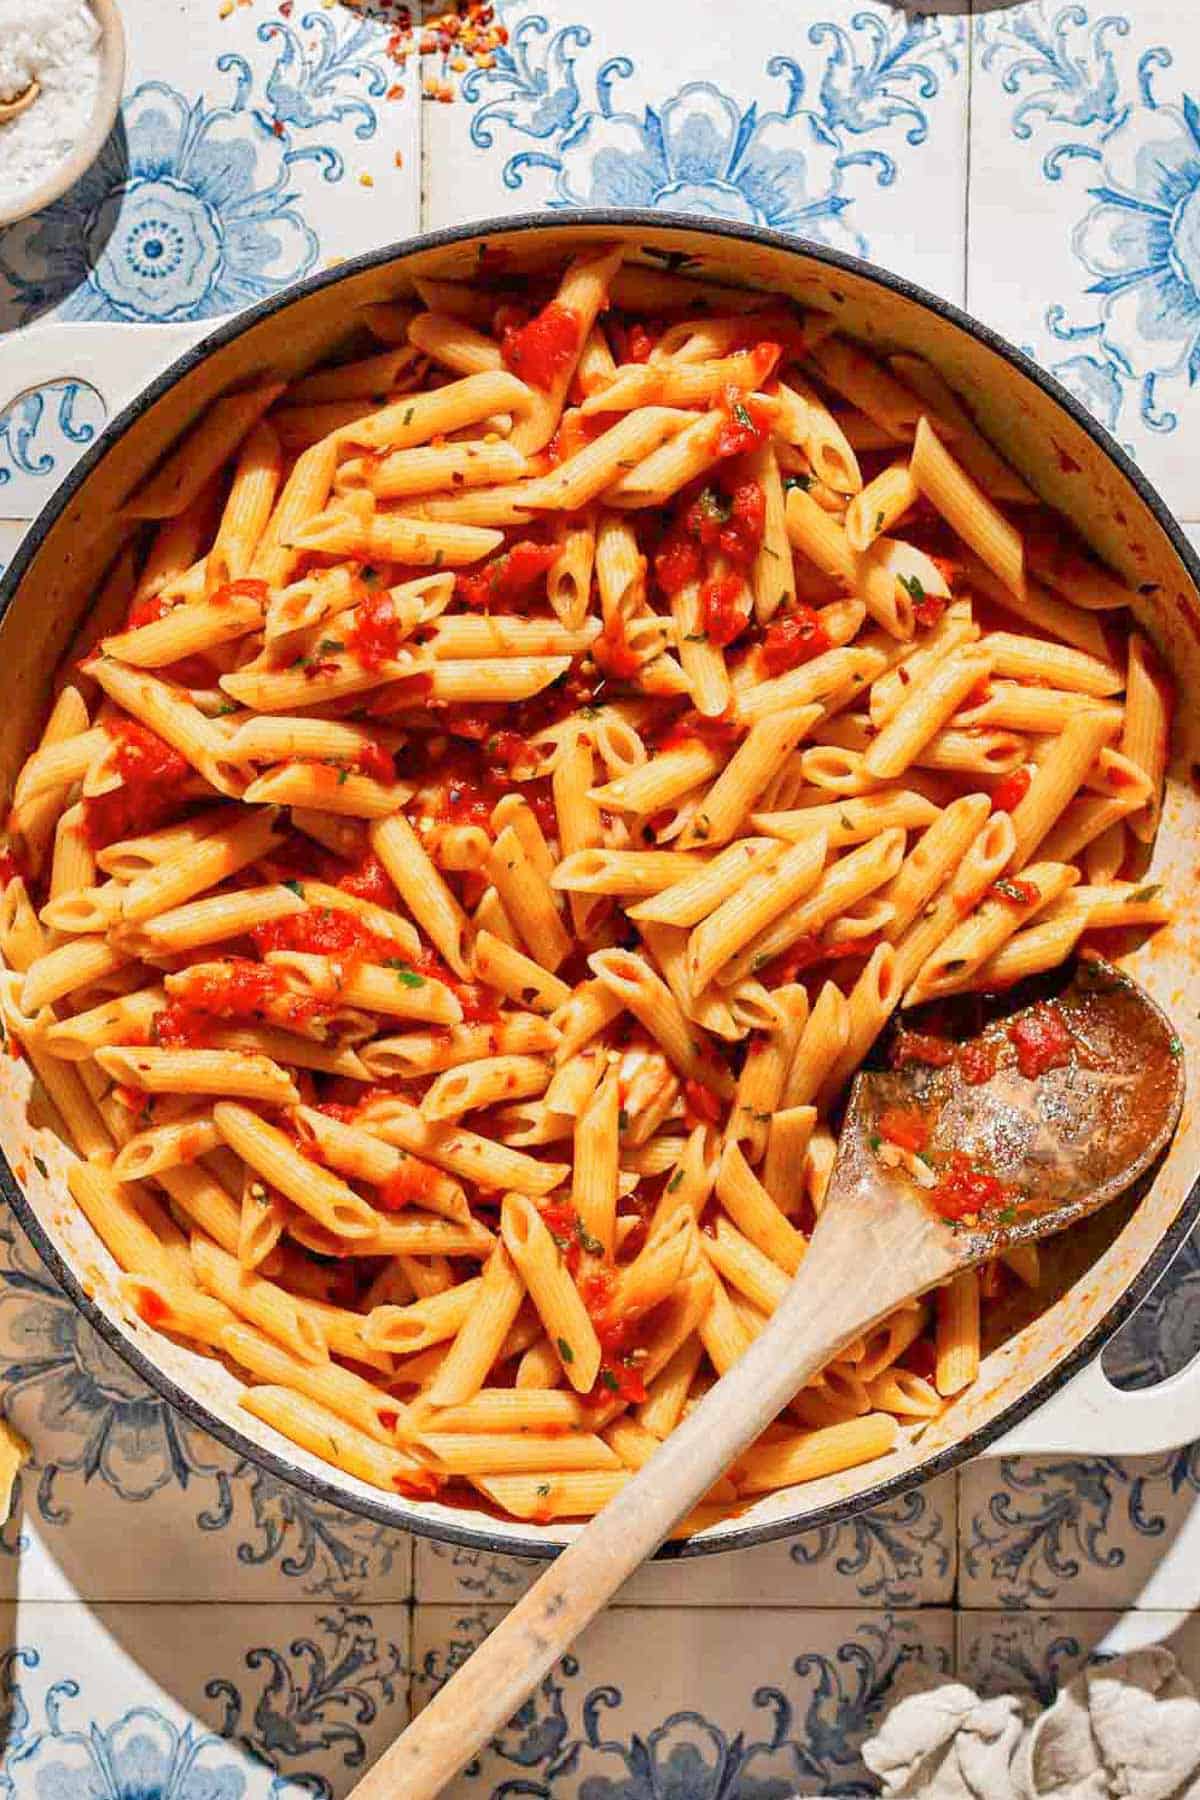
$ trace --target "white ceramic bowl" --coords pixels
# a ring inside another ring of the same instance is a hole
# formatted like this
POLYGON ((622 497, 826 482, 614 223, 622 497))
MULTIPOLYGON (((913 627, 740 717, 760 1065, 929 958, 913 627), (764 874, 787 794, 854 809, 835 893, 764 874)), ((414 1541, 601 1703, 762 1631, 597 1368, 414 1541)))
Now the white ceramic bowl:
POLYGON ((99 77, 94 108, 86 129, 71 153, 40 186, 26 191, 10 209, 0 208, 0 228, 38 212, 66 193, 92 164, 112 129, 121 103, 125 66, 125 34, 117 0, 89 0, 101 31, 99 77))
MULTIPOLYGON (((1156 1451, 1200 1435, 1200 1364, 1156 1390, 1120 1393, 1105 1382, 1097 1357, 1106 1340, 1162 1274, 1200 1212, 1200 1121, 1194 1101, 1200 1037, 1193 969, 1200 936, 1200 885, 1195 879, 1200 802, 1190 771, 1200 768, 1200 565, 1157 495, 1098 423, 1034 363, 947 303, 856 260, 764 230, 677 214, 537 214, 432 235, 351 260, 237 316, 160 373, 111 421, 34 524, 0 583, 0 664, 5 670, 5 704, 0 710, 0 790, 5 791, 38 733, 51 680, 104 570, 133 527, 120 516, 123 502, 218 394, 273 372, 288 378, 343 344, 360 306, 411 297, 414 276, 472 279, 483 243, 518 278, 586 247, 619 239, 648 267, 681 266, 703 277, 776 291, 838 318, 839 328, 877 349, 913 351, 931 360, 964 398, 990 436, 1048 503, 1060 507, 1138 591, 1136 610, 1179 679, 1180 707, 1172 776, 1151 879, 1167 881, 1180 918, 1139 952, 1131 967, 1176 1022, 1192 1074, 1190 1098, 1176 1140, 1139 1205, 1126 1198, 1045 1247, 1046 1284, 1036 1303, 990 1324, 981 1378, 918 1438, 876 1463, 761 1498, 740 1519, 714 1527, 665 1554, 701 1554, 827 1524, 994 1446, 1083 1454, 1156 1451)), ((382 1522, 493 1551, 546 1557, 578 1528, 513 1522, 468 1503, 417 1502, 374 1489, 298 1449, 239 1407, 241 1384, 224 1365, 168 1340, 126 1313, 117 1294, 116 1267, 65 1189, 66 1151, 29 1127, 27 1067, 6 1061, 0 1089, 0 1186, 49 1267, 98 1332, 188 1419, 321 1502, 339 1504, 382 1522)), ((179 338, 154 339, 153 327, 119 335, 129 352, 92 342, 96 327, 51 326, 12 346, 13 386, 67 371, 135 393, 128 365, 135 352, 160 368, 179 338)))

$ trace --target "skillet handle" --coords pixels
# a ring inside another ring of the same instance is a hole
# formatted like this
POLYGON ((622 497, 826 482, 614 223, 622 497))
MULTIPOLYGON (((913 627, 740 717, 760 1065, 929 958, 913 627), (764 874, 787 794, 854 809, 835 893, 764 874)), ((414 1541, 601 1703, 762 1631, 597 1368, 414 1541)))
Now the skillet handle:
POLYGON ((1108 1380, 1098 1355, 1056 1394, 983 1452, 986 1457, 1029 1455, 1151 1455, 1169 1451, 1200 1437, 1200 1354, 1184 1368, 1154 1387, 1131 1390, 1117 1388, 1108 1380))
POLYGON ((132 327, 107 323, 57 322, 50 319, 0 336, 0 467, 7 477, 0 488, 0 516, 11 519, 32 519, 99 432, 98 412, 106 424, 153 378, 212 329, 212 321, 132 327), (45 399, 37 417, 18 418, 18 403, 42 393, 45 399), (88 388, 100 399, 88 408, 86 426, 79 423, 84 410, 78 389, 88 388))

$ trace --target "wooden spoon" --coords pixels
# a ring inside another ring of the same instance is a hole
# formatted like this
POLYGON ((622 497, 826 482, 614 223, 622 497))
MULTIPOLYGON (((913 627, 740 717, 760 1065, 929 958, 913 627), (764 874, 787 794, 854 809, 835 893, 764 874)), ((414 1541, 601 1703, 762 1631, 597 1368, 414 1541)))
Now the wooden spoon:
POLYGON ((34 79, 25 90, 10 101, 0 101, 0 125, 5 124, 16 118, 38 99, 40 92, 40 84, 34 79))
MULTIPOLYGON (((1176 1130, 1184 1093, 1183 1057, 1169 1022, 1136 983, 1101 959, 1087 959, 1058 975, 1014 990, 1002 1003, 970 1000, 939 1009, 939 1038, 973 1046, 966 1070, 958 1052, 942 1067, 907 1056, 940 1054, 936 1044, 899 1036, 900 1067, 860 1073, 853 1084, 827 1198, 799 1272, 767 1328, 626 1486, 566 1549, 356 1787, 350 1800, 432 1800, 481 1746, 506 1723, 583 1628, 727 1468, 839 1350, 905 1301, 1011 1246, 1060 1230, 1116 1197, 1150 1169, 1176 1130), (929 1125, 928 1153, 937 1165, 959 1151, 1003 1185, 986 1211, 951 1223, 903 1169, 880 1160, 892 1155, 878 1129, 885 1110, 917 1108, 929 1125), (1017 1039, 1031 1068, 1050 1019, 1052 1034, 1069 1033, 1068 1061, 1029 1079, 1016 1067, 1017 1039), (989 1079, 978 1079, 994 1056, 999 1065, 989 1079)), ((908 1023, 929 1032, 929 1007, 908 1023)))

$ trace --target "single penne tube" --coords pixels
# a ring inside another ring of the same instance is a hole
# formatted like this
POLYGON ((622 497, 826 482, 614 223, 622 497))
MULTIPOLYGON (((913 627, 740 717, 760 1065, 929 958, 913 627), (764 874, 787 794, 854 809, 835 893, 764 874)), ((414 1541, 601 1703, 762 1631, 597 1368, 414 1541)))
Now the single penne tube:
POLYGON ((1068 719, 1062 733, 1053 741, 1053 751, 1035 769, 1028 788, 1011 814, 1015 839, 1010 868, 1017 872, 1022 868, 1076 795, 1093 763, 1105 744, 1109 733, 1108 720, 1101 714, 1083 711, 1068 719))
POLYGON ((718 774, 725 761, 722 752, 696 737, 679 746, 661 751, 632 769, 591 790, 591 797, 599 806, 622 812, 645 814, 656 812, 718 774))
POLYGON ((572 990, 568 990, 563 1000, 551 1015, 549 1023, 560 1034, 554 1053, 556 1067, 562 1067, 623 1011, 623 1000, 598 978, 582 982, 572 990))
POLYGON ((537 962, 485 929, 477 932, 474 948, 474 972, 477 979, 494 988, 518 1005, 552 1014, 569 999, 571 991, 565 982, 537 962))
POLYGON ((926 1304, 914 1301, 898 1309, 867 1333, 863 1345, 863 1352, 855 1366, 859 1378, 867 1385, 894 1365, 903 1354, 923 1333, 929 1321, 929 1310, 926 1304))
POLYGON ((346 399, 377 399, 385 396, 396 385, 404 371, 417 361, 417 346, 412 345, 395 347, 352 362, 341 362, 306 375, 288 387, 287 396, 290 403, 300 405, 317 404, 346 399))
POLYGON ((1086 915, 1088 929, 1104 929, 1163 924, 1171 918, 1171 907, 1159 883, 1109 882, 1103 883, 1086 883, 1075 888, 1069 897, 1075 907, 1086 915))
MULTIPOLYGON (((763 1187, 781 1211, 790 1213, 798 1210, 803 1191, 807 1152, 817 1122, 816 1109, 810 1105, 797 1105, 776 1110, 769 1125, 761 1178, 763 1187)), ((848 1036, 855 1028, 856 1018, 852 994, 847 1006, 848 1036)))
POLYGON ((242 579, 219 590, 211 598, 176 607, 157 620, 103 639, 102 654, 139 668, 155 669, 243 637, 261 626, 267 599, 266 583, 242 579))
POLYGON ((279 1106, 295 1104, 300 1096, 289 1074, 269 1059, 223 1050, 107 1046, 94 1051, 95 1062, 117 1083, 149 1093, 220 1095, 243 1098, 279 1106))
POLYGON ((597 1435, 584 1431, 572 1431, 562 1435, 519 1433, 449 1434, 426 1429, 414 1443, 432 1458, 432 1465, 439 1474, 476 1476, 490 1473, 528 1473, 558 1470, 616 1469, 621 1465, 614 1451, 597 1435))
POLYGON ((417 973, 401 955, 384 964, 361 962, 348 967, 334 958, 302 952, 270 951, 265 959, 267 966, 280 972, 298 993, 388 1016, 452 1025, 462 1020, 462 1004, 447 983, 417 973))
POLYGON ((595 552, 595 521, 589 510, 569 520, 557 514, 553 519, 551 529, 559 554, 546 573, 547 598, 554 613, 568 629, 576 629, 583 623, 588 609, 595 552))
POLYGON ((821 708, 816 705, 773 714, 754 723, 722 772, 706 793, 678 841, 679 851, 724 845, 733 837, 758 798, 782 768, 808 730, 821 717, 821 708))
POLYGON ((729 674, 723 649, 712 641, 704 625, 703 586, 697 578, 685 582, 671 595, 671 610, 680 662, 691 689, 692 700, 698 712, 705 717, 717 717, 725 713, 731 698, 729 674))
POLYGON ((562 922, 552 889, 544 874, 530 857, 517 829, 510 823, 498 834, 488 859, 487 872, 521 940, 534 961, 553 974, 569 952, 571 940, 562 922))
POLYGON ((594 952, 587 960, 592 971, 617 996, 662 1048, 669 1061, 687 1079, 693 1080, 728 1099, 735 1085, 724 1064, 717 1062, 697 1039, 694 1031, 673 993, 642 957, 616 948, 594 952))
POLYGON ((615 1255, 621 1097, 616 1069, 609 1069, 602 1081, 580 1109, 575 1122, 571 1199, 585 1235, 609 1260, 615 1255))
POLYGON ((819 882, 828 846, 822 833, 811 838, 787 847, 778 857, 763 860, 753 866, 742 887, 692 930, 688 945, 688 978, 692 993, 700 994, 720 969, 725 969, 750 945, 769 931, 773 921, 786 914, 819 882))
POLYGON ((65 996, 87 988, 125 967, 130 960, 129 955, 100 938, 81 937, 72 939, 44 952, 26 971, 20 993, 21 1010, 29 1016, 65 996))
POLYGON ((430 1296, 418 1299, 406 1305, 382 1305, 374 1307, 363 1321, 364 1340, 371 1348, 393 1354, 410 1354, 454 1338, 470 1315, 481 1291, 482 1277, 475 1277, 430 1296))
POLYGON ((786 1487, 852 1468, 888 1454, 896 1447, 899 1434, 896 1420, 888 1414, 872 1413, 823 1428, 758 1444, 741 1458, 734 1469, 734 1478, 740 1494, 745 1495, 786 1487))
POLYGON ((426 638, 425 647, 435 658, 483 657, 538 658, 550 656, 578 656, 587 649, 598 632, 598 621, 591 620, 572 630, 556 620, 543 620, 491 614, 483 616, 441 618, 426 638))
POLYGON ((235 1101, 219 1101, 213 1109, 213 1119, 224 1141, 272 1187, 276 1189, 336 1239, 353 1240, 371 1239, 380 1222, 375 1210, 342 1181, 306 1158, 285 1133, 235 1101))
POLYGON ((980 640, 979 651, 989 654, 995 675, 1030 682, 1036 682, 1103 699, 1120 692, 1124 684, 1122 672, 1115 664, 1066 645, 1006 632, 990 632, 980 640))
POLYGON ((410 798, 411 788, 402 784, 386 783, 320 762, 291 762, 267 771, 250 782, 243 795, 247 804, 293 806, 322 809, 332 814, 367 819, 384 819, 395 813, 410 798))
POLYGON ((247 1169, 243 1177, 237 1260, 244 1268, 257 1269, 268 1259, 279 1243, 287 1223, 289 1210, 286 1202, 247 1169))
POLYGON ((501 1210, 501 1232, 506 1246, 537 1311, 550 1343, 555 1347, 567 1381, 579 1394, 591 1391, 599 1374, 602 1348, 589 1315, 546 1226, 531 1199, 524 1194, 506 1194, 501 1210))
POLYGON ((139 933, 155 949, 175 953, 211 943, 235 938, 257 926, 306 911, 304 901, 285 885, 234 890, 168 910, 144 922, 139 933))
MULTIPOLYGON (((899 1004, 903 991, 898 952, 890 943, 881 943, 872 953, 847 998, 848 1031, 846 1044, 838 1059, 826 1073, 817 1097, 819 1105, 826 1111, 851 1075, 862 1062, 889 1017, 899 1004)), ((772 1188, 777 1198, 784 1188, 776 1186, 772 1188)))
POLYGON ((186 1242, 153 1195, 140 1185, 119 1182, 108 1172, 85 1162, 73 1161, 68 1164, 67 1183, 72 1196, 118 1265, 127 1273, 144 1273, 171 1287, 187 1281, 188 1273, 186 1242))
POLYGON ((727 1373, 746 1351, 752 1339, 722 1280, 715 1274, 706 1246, 705 1261, 712 1278, 709 1305, 697 1328, 708 1360, 718 1376, 727 1373))
POLYGON ((542 1094, 548 1082, 551 1068, 548 1058, 516 1055, 497 1055, 462 1064, 437 1076, 421 1100, 420 1109, 424 1117, 431 1120, 455 1119, 468 1112, 500 1103, 542 1094))
MULTIPOLYGON (((525 1286, 504 1242, 496 1244, 483 1271, 475 1300, 458 1330, 451 1347, 423 1396, 430 1406, 444 1408, 464 1406, 477 1397, 494 1365, 500 1358, 525 1296, 525 1286)), ((447 1420, 445 1429, 453 1428, 447 1420)))
POLYGON ((828 711, 857 692, 866 692, 870 684, 887 665, 887 654, 871 646, 863 647, 841 646, 820 655, 785 674, 738 689, 735 694, 735 711, 740 721, 749 724, 776 711, 820 703, 828 711))
POLYGON ((969 1269, 960 1272, 936 1292, 936 1363, 935 1382, 938 1395, 949 1397, 959 1393, 978 1377, 980 1362, 980 1307, 979 1278, 976 1270, 969 1269))
POLYGON ((706 858, 695 852, 639 850, 623 851, 596 848, 570 853, 556 867, 550 883, 554 889, 586 894, 624 896, 644 896, 656 894, 673 884, 701 873, 708 866, 706 858))
POLYGON ((383 1491, 426 1500, 437 1493, 438 1478, 408 1453, 385 1445, 347 1421, 340 1413, 287 1386, 266 1383, 246 1389, 239 1398, 242 1408, 306 1451, 383 1491))
MULTIPOLYGON (((828 1069, 835 1064, 846 1047, 850 1030, 850 1017, 845 997, 835 983, 826 981, 821 988, 798 1040, 783 1085, 781 1103, 786 1110, 808 1105, 815 1097, 828 1069)), ((743 1229, 750 1229, 739 1219, 743 1229)))
MULTIPOLYGON (((841 849, 866 841, 881 831, 898 827, 908 831, 922 831, 938 819, 940 809, 920 792, 900 789, 845 798, 836 802, 823 801, 789 811, 752 813, 750 820, 752 829, 786 841, 796 842, 825 830, 830 849, 841 849)), ((665 897, 661 895, 647 905, 661 904, 665 897)), ((742 843, 764 842, 768 840, 742 839, 742 843)), ((631 916, 639 916, 636 908, 631 910, 631 916)))
POLYGON ((495 340, 451 313, 432 309, 415 314, 408 322, 404 331, 409 342, 435 361, 461 374, 469 375, 503 369, 502 351, 495 340))
POLYGON ((360 1059, 367 1074, 377 1079, 399 1074, 436 1074, 492 1055, 536 1055, 554 1052, 559 1042, 559 1033, 551 1021, 535 1013, 509 1013, 492 1023, 481 1025, 460 1025, 428 1031, 412 1031, 392 1038, 377 1038, 363 1048, 360 1059))
POLYGON ((172 1285, 155 1276, 135 1273, 125 1275, 119 1285, 119 1294, 138 1318, 155 1329, 211 1346, 219 1344, 223 1331, 228 1325, 236 1323, 236 1315, 221 1301, 193 1286, 172 1285))
POLYGON ((676 1351, 653 1381, 647 1384, 647 1399, 636 1408, 637 1422, 658 1439, 666 1437, 678 1424, 704 1354, 703 1346, 698 1336, 693 1333, 676 1351))
MULTIPOLYGON (((70 781, 46 787, 23 805, 14 799, 7 820, 8 835, 21 844, 33 874, 40 872, 51 836, 69 798, 70 781)), ((43 755, 61 743, 74 741, 88 733, 88 707, 78 687, 68 684, 62 688, 53 705, 34 756, 43 755)), ((30 757, 18 777, 18 786, 32 761, 30 757)), ((90 757, 80 774, 86 774, 91 765, 90 757)))
POLYGON ((1061 731, 1068 715, 1085 707, 1102 711, 1109 720, 1113 739, 1120 737, 1125 711, 1119 702, 1106 702, 1066 690, 1030 686, 1020 681, 989 681, 986 699, 961 710, 955 715, 954 724, 966 728, 997 726, 1028 733, 1054 735, 1061 731))
POLYGON ((460 568, 479 561, 503 547, 503 534, 494 529, 456 521, 438 520, 395 511, 368 514, 335 506, 295 527, 284 547, 294 551, 404 564, 415 567, 460 568))
POLYGON ((128 882, 191 849, 230 820, 231 812, 227 806, 217 806, 193 815, 177 824, 133 838, 121 839, 96 851, 98 868, 118 881, 128 882))
MULTIPOLYGON (((552 1388, 520 1386, 514 1388, 492 1388, 479 1391, 471 1398, 458 1404, 440 1406, 426 1415, 428 1434, 531 1433, 586 1428, 587 1420, 584 1406, 577 1395, 552 1388)), ((422 1399, 429 1400, 428 1392, 422 1399)))
POLYGON ((823 339, 811 352, 810 359, 825 385, 831 387, 897 441, 911 439, 923 409, 920 399, 879 362, 848 338, 835 334, 823 339))
POLYGON ((370 844, 409 911, 457 975, 468 975, 467 918, 461 906, 436 869, 409 822, 400 814, 373 823, 369 828, 370 844))
POLYGON ((260 420, 244 441, 212 547, 205 558, 205 590, 210 596, 231 582, 247 576, 258 545, 270 519, 282 479, 282 451, 278 435, 268 420, 260 420))
POLYGON ((644 610, 646 587, 646 559, 640 551, 632 523, 617 514, 605 513, 598 518, 595 552, 595 572, 602 618, 607 629, 615 620, 630 621, 644 610))
POLYGON ((395 499, 516 482, 527 472, 527 461, 520 451, 508 442, 479 440, 394 451, 369 466, 366 481, 378 499, 395 499))
MULTIPOLYGON (((930 676, 940 663, 962 647, 973 644, 980 636, 979 628, 973 619, 969 601, 951 601, 940 619, 923 637, 920 644, 884 673, 872 685, 868 701, 869 718, 876 729, 882 729, 895 714, 915 687, 930 676)), ((926 596, 922 587, 921 599, 926 596)))
POLYGON ((853 591, 857 570, 857 558, 840 523, 821 507, 806 488, 794 485, 787 493, 786 504, 787 534, 792 547, 848 592, 853 591))
POLYGON ((1109 653, 1101 621, 1032 580, 1027 580, 1024 590, 1019 594, 1011 590, 979 557, 963 546, 959 557, 962 581, 972 592, 1009 612, 1038 631, 1101 661, 1106 661, 1109 653))
POLYGON ((155 1171, 155 1179, 169 1196, 177 1217, 181 1215, 195 1225, 232 1257, 236 1258, 240 1240, 240 1206, 207 1166, 202 1162, 165 1166, 155 1171))
POLYGON ((500 414, 526 412, 533 400, 533 392, 518 377, 504 369, 489 369, 424 393, 407 395, 342 427, 336 434, 339 446, 386 451, 409 449, 500 414))
MULTIPOLYGON (((839 420, 812 387, 792 370, 786 382, 779 382, 776 389, 777 411, 775 426, 777 438, 802 450, 814 477, 838 495, 852 495, 861 490, 863 484, 857 457, 839 420)), ((884 447, 889 447, 896 439, 885 433, 884 447)))
POLYGON ((1136 631, 1129 638, 1125 688, 1125 707, 1120 752, 1141 770, 1150 787, 1150 799, 1129 817, 1128 827, 1140 842, 1153 843, 1161 813, 1166 768, 1169 753, 1173 692, 1168 676, 1147 637, 1136 631))
POLYGON ((192 1265, 197 1283, 234 1312, 283 1345, 304 1363, 320 1363, 328 1360, 328 1347, 319 1323, 305 1305, 279 1285, 246 1268, 214 1242, 197 1232, 193 1233, 190 1243, 192 1265))
POLYGON ((561 418, 563 404, 584 345, 601 310, 607 305, 610 285, 621 264, 623 252, 619 245, 596 253, 585 253, 572 259, 562 275, 553 305, 563 310, 575 320, 576 345, 574 351, 563 357, 545 386, 531 385, 527 392, 527 405, 519 411, 512 433, 513 442, 527 454, 540 450, 549 442, 561 418))
POLYGON ((900 461, 883 470, 857 494, 853 497, 847 507, 844 527, 847 540, 853 550, 864 553, 884 533, 888 531, 916 504, 920 493, 907 461, 900 461))
POLYGON ((95 655, 86 663, 87 672, 114 702, 165 741, 213 787, 233 798, 239 797, 243 786, 239 772, 230 766, 223 754, 224 742, 214 726, 179 689, 145 671, 133 669, 110 658, 95 655))
MULTIPOLYGON (((1073 862, 1090 846, 1115 827, 1120 827, 1129 814, 1142 803, 1135 791, 1129 795, 1108 797, 1102 794, 1082 793, 1067 805, 1057 822, 1043 838, 1039 847, 1041 858, 1058 862, 1073 862)), ((1113 869, 1119 868, 1123 859, 1123 836, 1121 836, 1122 856, 1113 869)))
POLYGON ((900 354, 889 357, 889 366, 899 379, 925 402, 932 416, 953 430, 954 454, 983 490, 995 500, 1005 504, 1026 505, 1036 504, 1036 496, 1016 472, 1005 462, 976 428, 967 411, 942 375, 929 363, 914 355, 900 354))
POLYGON ((803 1234, 796 1229, 754 1173, 737 1143, 728 1142, 723 1153, 716 1183, 717 1196, 729 1217, 748 1241, 789 1277, 799 1266, 807 1247, 803 1234))
POLYGON ((1019 533, 991 502, 963 466, 949 452, 926 416, 917 422, 910 463, 911 476, 918 489, 958 535, 1000 579, 1011 593, 1020 596, 1025 588, 1024 546, 1019 533))
POLYGON ((580 409, 583 415, 648 409, 657 403, 697 406, 724 396, 731 387, 747 392, 757 389, 768 379, 778 356, 777 349, 764 343, 751 349, 735 349, 727 356, 700 360, 681 359, 665 356, 619 366, 607 384, 585 398, 580 409))
POLYGON ((807 992, 798 984, 786 984, 767 997, 770 1010, 769 1022, 751 1031, 725 1131, 725 1144, 744 1146, 746 1157, 759 1163, 765 1149, 771 1115, 780 1102, 785 1076, 808 1013, 807 992))
POLYGON ((30 900, 24 879, 18 875, 9 879, 0 893, 0 953, 7 968, 15 973, 24 973, 47 952, 47 936, 30 900))
POLYGON ((166 1003, 164 989, 155 985, 116 998, 103 1000, 94 1007, 51 1024, 44 1034, 43 1043, 49 1054, 71 1061, 83 1061, 104 1045, 136 1042, 151 1032, 153 1019, 166 1003))
POLYGON ((737 1230, 730 1220, 722 1217, 717 1220, 713 1233, 706 1241, 705 1250, 708 1258, 726 1283, 768 1316, 781 1303, 790 1285, 790 1276, 737 1230))

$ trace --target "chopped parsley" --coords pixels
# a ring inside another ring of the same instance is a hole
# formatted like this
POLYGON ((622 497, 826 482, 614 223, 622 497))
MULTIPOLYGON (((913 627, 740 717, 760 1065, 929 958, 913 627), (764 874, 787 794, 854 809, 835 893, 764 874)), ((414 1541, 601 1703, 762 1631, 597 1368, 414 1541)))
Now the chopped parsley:
POLYGON ((783 488, 785 492, 795 489, 799 489, 806 492, 810 491, 813 484, 813 477, 809 475, 789 475, 783 479, 783 488))
POLYGON ((684 1170, 681 1168, 676 1170, 668 1182, 666 1191, 669 1193, 675 1192, 682 1182, 684 1178, 684 1170))
POLYGON ((384 961, 384 966, 393 969, 402 985, 411 988, 416 988, 425 984, 425 977, 413 970, 407 961, 397 958, 389 958, 384 961))
POLYGON ((872 1134, 868 1139, 868 1145, 872 1152, 878 1152, 882 1144, 882 1137, 878 1134, 872 1134))
POLYGON ((565 1338, 560 1337, 556 1340, 558 1353, 563 1363, 569 1365, 574 1362, 574 1354, 570 1345, 565 1338))
POLYGON ((901 575, 897 577, 900 586, 904 588, 914 603, 919 603, 926 598, 926 591, 920 579, 916 575, 907 576, 901 575))
POLYGON ((331 638, 324 638, 319 641, 318 648, 319 653, 327 655, 335 654, 344 650, 345 645, 342 640, 331 638))
POLYGON ((619 1391, 619 1382, 615 1374, 607 1368, 603 1368, 600 1374, 600 1378, 606 1388, 611 1392, 615 1393, 619 1391))
POLYGON ((752 431, 756 429, 754 421, 745 406, 740 402, 736 402, 731 409, 733 420, 742 428, 752 431))
POLYGON ((1161 889, 1161 883, 1150 883, 1140 888, 1129 896, 1130 904, 1146 904, 1153 900, 1161 889))
POLYGON ((1182 1056, 1183 1052, 1183 1045, 1181 1039, 1174 1035, 1169 1042, 1168 1047, 1169 1052, 1173 1058, 1178 1058, 1182 1056))
POLYGON ((628 1112, 622 1107, 618 1113, 618 1129, 622 1132, 628 1130, 630 1123, 630 1118, 628 1112))
POLYGON ((32 1157, 33 1164, 43 1179, 48 1178, 48 1169, 44 1160, 39 1155, 35 1154, 32 1157))
POLYGON ((551 1492, 551 1486, 549 1482, 543 1482, 537 1486, 535 1492, 538 1497, 548 1497, 551 1492))
POLYGON ((302 884, 298 879, 288 878, 282 884, 300 898, 304 897, 302 884))

